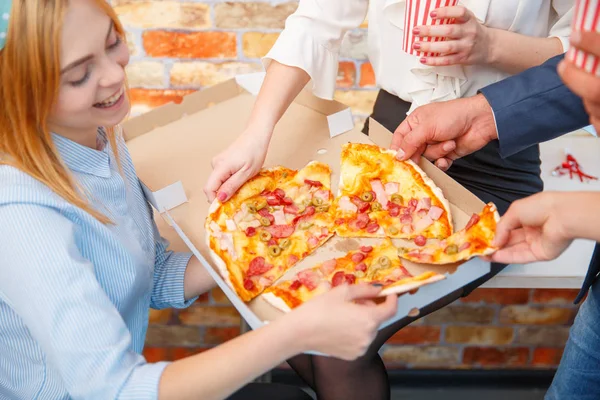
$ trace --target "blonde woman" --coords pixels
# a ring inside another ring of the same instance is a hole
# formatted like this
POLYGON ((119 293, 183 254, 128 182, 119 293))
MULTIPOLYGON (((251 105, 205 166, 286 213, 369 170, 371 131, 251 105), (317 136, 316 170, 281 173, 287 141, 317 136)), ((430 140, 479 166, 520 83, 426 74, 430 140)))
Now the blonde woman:
POLYGON ((192 254, 167 251, 167 243, 160 237, 123 140, 116 126, 129 111, 125 71, 129 56, 122 28, 111 7, 103 0, 0 0, 0 202, 0 398, 21 399, 223 399, 233 394, 232 399, 310 400, 306 393, 283 386, 241 386, 293 355, 312 349, 349 360, 364 354, 376 333, 378 325, 395 313, 395 300, 391 297, 382 304, 354 304, 353 300, 374 297, 381 289, 369 286, 344 286, 266 326, 206 352, 174 362, 147 363, 141 354, 147 329, 149 308, 186 307, 199 295, 216 285, 192 254))

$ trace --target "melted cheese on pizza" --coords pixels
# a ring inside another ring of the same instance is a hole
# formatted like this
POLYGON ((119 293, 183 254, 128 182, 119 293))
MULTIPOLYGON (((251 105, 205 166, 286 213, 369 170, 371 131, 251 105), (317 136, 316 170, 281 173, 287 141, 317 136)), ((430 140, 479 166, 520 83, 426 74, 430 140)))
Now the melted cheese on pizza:
POLYGON ((467 260, 475 256, 479 256, 492 254, 496 249, 492 245, 495 236, 496 224, 499 219, 499 215, 494 204, 488 203, 480 214, 474 214, 464 229, 441 241, 437 242, 428 243, 424 246, 419 248, 405 248, 399 249, 402 258, 418 263, 441 264, 445 264, 454 263, 467 260))
POLYGON ((341 236, 358 237, 377 237, 414 238, 420 236, 427 238, 445 238, 452 234, 452 225, 449 205, 442 192, 425 174, 418 166, 411 161, 402 162, 397 160, 393 151, 383 149, 374 145, 350 143, 343 146, 341 160, 341 177, 335 205, 335 232, 341 236))
POLYGON ((216 203, 206 220, 208 245, 223 276, 244 301, 248 301, 255 297, 301 259, 305 257, 327 240, 333 235, 331 231, 332 219, 330 209, 333 197, 330 191, 330 168, 325 164, 312 162, 299 172, 282 167, 263 170, 254 178, 248 181, 231 199, 224 203, 216 203))

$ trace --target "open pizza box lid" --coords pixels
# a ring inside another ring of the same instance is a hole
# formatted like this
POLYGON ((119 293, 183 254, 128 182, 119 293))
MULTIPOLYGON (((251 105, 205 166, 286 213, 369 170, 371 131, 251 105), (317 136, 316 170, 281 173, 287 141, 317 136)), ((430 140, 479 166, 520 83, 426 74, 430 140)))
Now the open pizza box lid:
MULTIPOLYGON (((171 242, 171 248, 180 251, 191 251, 197 256, 244 319, 254 329, 283 314, 259 298, 247 304, 240 299, 215 270, 206 244, 204 224, 209 205, 202 189, 212 169, 211 159, 235 140, 245 127, 264 74, 252 74, 233 79, 185 97, 180 104, 168 104, 124 123, 125 137, 138 174, 145 187, 146 195, 162 218, 156 218, 161 234, 171 242)), ((370 137, 361 134, 360 127, 354 127, 350 109, 339 103, 318 99, 305 89, 290 107, 277 126, 269 150, 265 166, 283 165, 289 168, 300 169, 313 159, 329 164, 332 170, 332 192, 336 194, 339 177, 341 145, 347 142, 375 143, 387 148, 391 141, 391 133, 373 120, 370 126, 370 137)), ((414 309, 420 309, 449 294, 490 272, 490 264, 477 258, 458 266, 442 266, 416 265, 403 260, 403 265, 414 275, 431 269, 447 274, 447 279, 422 287, 416 293, 399 295, 397 314, 384 324, 381 328, 407 316, 414 309)), ((472 213, 479 213, 485 206, 479 199, 423 158, 420 165, 423 169, 443 191, 451 206, 456 231, 465 226, 472 213)), ((378 241, 373 239, 358 240, 333 237, 313 254, 296 265, 283 278, 328 259, 339 257, 363 244, 372 244, 378 241)))

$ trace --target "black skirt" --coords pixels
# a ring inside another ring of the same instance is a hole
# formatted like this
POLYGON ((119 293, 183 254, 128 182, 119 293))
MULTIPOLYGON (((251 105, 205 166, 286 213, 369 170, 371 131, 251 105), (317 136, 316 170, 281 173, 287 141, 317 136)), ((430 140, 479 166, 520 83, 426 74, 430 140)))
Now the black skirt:
MULTIPOLYGON (((541 172, 540 167, 539 146, 532 146, 521 152, 504 159, 500 157, 498 140, 494 140, 478 151, 455 161, 447 172, 450 176, 485 202, 494 202, 498 208, 500 213, 504 213, 512 202, 543 190, 543 183, 540 176, 541 172)), ((375 103, 371 117, 392 132, 396 129, 405 118, 411 104, 381 89, 375 103)), ((362 132, 368 135, 368 119, 362 132)))

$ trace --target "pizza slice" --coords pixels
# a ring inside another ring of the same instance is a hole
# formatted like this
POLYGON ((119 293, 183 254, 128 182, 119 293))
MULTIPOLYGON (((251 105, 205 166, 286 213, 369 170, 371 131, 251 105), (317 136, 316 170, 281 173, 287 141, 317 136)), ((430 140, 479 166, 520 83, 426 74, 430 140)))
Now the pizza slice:
POLYGON ((378 246, 362 246, 358 250, 350 252, 342 257, 326 261, 312 268, 303 270, 297 273, 293 279, 280 282, 266 289, 262 296, 265 301, 282 311, 286 312, 319 295, 326 292, 339 285, 346 284, 366 283, 383 285, 381 296, 396 293, 402 293, 413 290, 421 286, 444 279, 445 275, 432 271, 413 276, 403 267, 397 253, 397 249, 392 243, 390 239, 386 239, 378 246))
POLYGON ((237 193, 224 203, 216 201, 211 205, 206 221, 207 243, 212 257, 222 276, 238 295, 245 301, 249 301, 258 295, 280 277, 291 267, 333 236, 331 229, 332 222, 331 207, 333 198, 330 188, 330 168, 324 163, 312 162, 299 171, 278 167, 263 170, 239 189, 237 193))
POLYGON ((499 215, 494 204, 488 203, 480 214, 473 214, 471 218, 464 229, 443 240, 433 243, 428 243, 422 247, 418 248, 400 248, 399 253, 400 257, 417 263, 438 264, 446 264, 464 261, 476 256, 491 255, 497 249, 491 245, 495 235, 496 225, 499 219, 499 215))
POLYGON ((400 161, 395 158, 395 152, 375 145, 352 143, 348 143, 343 146, 341 156, 341 174, 337 197, 334 204, 335 231, 338 235, 346 237, 385 237, 414 239, 418 242, 422 242, 427 238, 444 238, 450 236, 453 230, 449 204, 442 192, 420 167, 411 161, 400 161))

